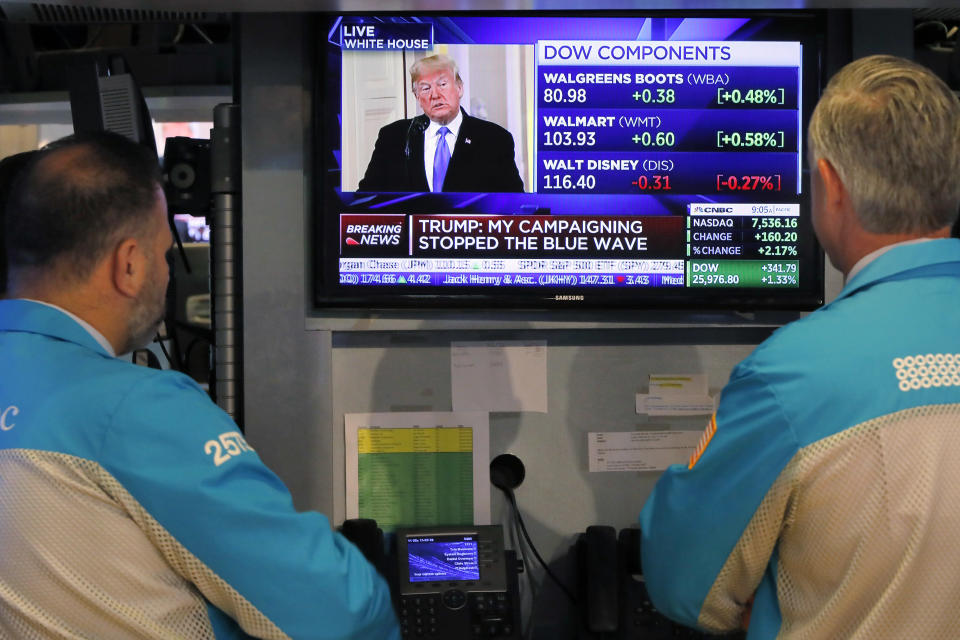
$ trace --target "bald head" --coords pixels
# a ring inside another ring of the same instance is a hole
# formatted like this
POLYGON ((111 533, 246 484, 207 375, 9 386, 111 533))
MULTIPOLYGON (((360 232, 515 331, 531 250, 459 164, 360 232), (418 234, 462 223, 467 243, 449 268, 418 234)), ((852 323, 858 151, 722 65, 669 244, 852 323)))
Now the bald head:
POLYGON ((142 237, 151 230, 151 213, 156 205, 161 176, 156 155, 121 136, 109 132, 72 136, 56 142, 33 158, 14 183, 9 197, 5 222, 11 285, 21 276, 57 275, 69 279, 84 279, 122 237, 142 237))

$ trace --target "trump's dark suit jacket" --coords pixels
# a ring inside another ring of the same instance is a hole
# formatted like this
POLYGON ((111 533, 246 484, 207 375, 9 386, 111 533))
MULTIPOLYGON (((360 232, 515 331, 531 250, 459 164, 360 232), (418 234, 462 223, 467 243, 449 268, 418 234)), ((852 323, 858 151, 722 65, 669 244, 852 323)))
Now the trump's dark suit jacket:
MULTIPOLYGON (((463 119, 443 184, 443 192, 523 192, 523 185, 514 160, 514 143, 512 135, 499 125, 467 115, 463 110, 463 119)), ((429 190, 424 164, 424 132, 428 123, 427 117, 422 115, 415 118, 396 121, 380 129, 374 151, 364 177, 359 183, 359 191, 424 192, 429 190)))

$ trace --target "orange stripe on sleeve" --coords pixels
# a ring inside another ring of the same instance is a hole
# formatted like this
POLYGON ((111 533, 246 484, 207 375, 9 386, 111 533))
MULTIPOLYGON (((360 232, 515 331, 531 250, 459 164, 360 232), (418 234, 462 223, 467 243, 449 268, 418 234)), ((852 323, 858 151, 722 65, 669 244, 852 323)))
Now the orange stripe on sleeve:
POLYGON ((688 469, 692 469, 699 460, 703 453, 715 434, 717 429, 716 422, 716 414, 713 414, 694 452, 690 457, 688 464, 688 469))

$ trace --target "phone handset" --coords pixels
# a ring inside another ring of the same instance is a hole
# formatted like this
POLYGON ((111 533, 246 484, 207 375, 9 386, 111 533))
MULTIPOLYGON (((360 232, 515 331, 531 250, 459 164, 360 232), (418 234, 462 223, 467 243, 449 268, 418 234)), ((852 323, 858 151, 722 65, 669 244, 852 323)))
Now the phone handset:
POLYGON ((578 583, 581 607, 578 640, 649 640, 704 639, 707 635, 674 623, 658 612, 650 601, 642 574, 640 555, 640 530, 633 528, 622 529, 618 534, 613 527, 596 525, 588 527, 578 538, 576 545, 579 578, 578 583))
POLYGON ((587 528, 578 541, 578 567, 580 575, 578 601, 582 603, 586 610, 583 615, 586 630, 592 633, 608 633, 618 630, 620 613, 618 564, 618 549, 616 533, 614 527, 595 525, 587 528))

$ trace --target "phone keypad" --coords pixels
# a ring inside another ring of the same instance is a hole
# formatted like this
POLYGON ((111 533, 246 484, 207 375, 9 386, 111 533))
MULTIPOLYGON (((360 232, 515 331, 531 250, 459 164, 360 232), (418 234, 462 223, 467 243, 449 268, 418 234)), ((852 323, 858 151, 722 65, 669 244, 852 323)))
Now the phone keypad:
POLYGON ((438 596, 432 595, 425 596, 405 596, 399 600, 397 612, 403 638, 424 638, 429 639, 438 638, 438 619, 437 615, 440 604, 438 596))
POLYGON ((472 621, 471 628, 473 638, 477 639, 513 637, 515 632, 511 602, 506 592, 477 592, 468 594, 472 621))
MULTIPOLYGON (((469 613, 470 633, 464 640, 491 640, 517 637, 512 602, 506 592, 466 592, 452 589, 440 594, 402 596, 397 603, 397 613, 403 638, 413 640, 452 640, 444 630, 449 624, 449 619, 444 624, 444 618, 465 607, 469 613)), ((464 638, 459 632, 456 640, 464 638)))

